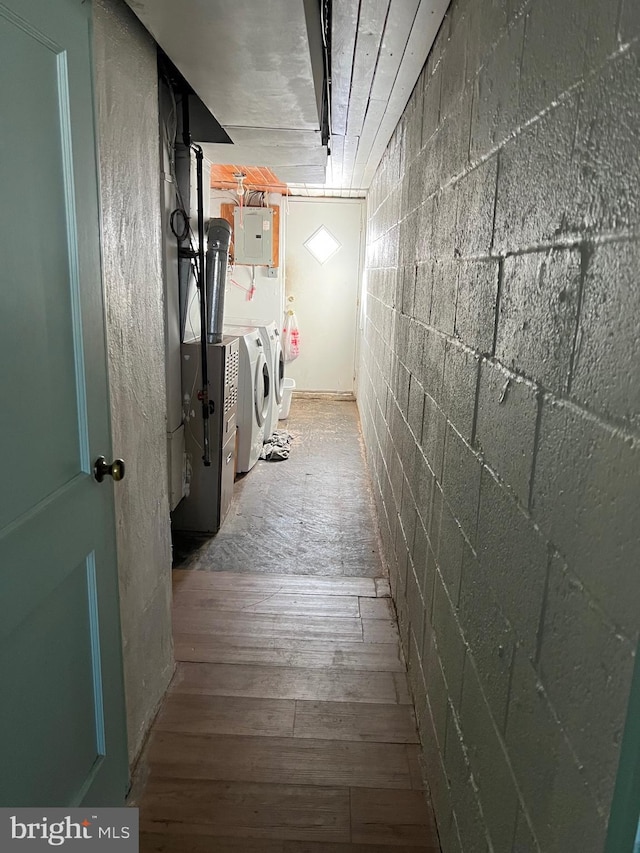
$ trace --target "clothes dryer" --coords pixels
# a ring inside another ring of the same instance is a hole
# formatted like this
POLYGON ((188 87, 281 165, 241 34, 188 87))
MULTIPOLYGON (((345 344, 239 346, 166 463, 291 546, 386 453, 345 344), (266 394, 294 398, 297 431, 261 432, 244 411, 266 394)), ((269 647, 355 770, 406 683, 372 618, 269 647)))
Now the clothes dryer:
POLYGON ((225 333, 239 337, 240 360, 238 382, 238 443, 237 466, 238 472, 248 472, 258 460, 265 438, 265 425, 269 410, 269 405, 272 392, 271 369, 267 361, 264 344, 259 330, 255 327, 230 327, 225 327, 225 333))
POLYGON ((279 410, 283 400, 285 372, 285 363, 281 343, 280 330, 276 321, 267 323, 263 320, 249 319, 243 322, 225 324, 226 329, 236 335, 241 335, 246 327, 257 327, 260 332, 264 347, 265 357, 269 366, 271 381, 271 394, 268 414, 266 419, 264 436, 266 441, 278 428, 279 410))

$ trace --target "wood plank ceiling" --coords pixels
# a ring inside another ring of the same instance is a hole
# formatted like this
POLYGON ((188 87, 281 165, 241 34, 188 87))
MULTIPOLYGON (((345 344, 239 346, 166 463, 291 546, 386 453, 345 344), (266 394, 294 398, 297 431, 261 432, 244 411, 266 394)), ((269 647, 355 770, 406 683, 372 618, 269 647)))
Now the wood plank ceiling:
POLYGON ((249 166, 226 164, 214 164, 211 169, 211 180, 210 185, 212 189, 230 190, 235 191, 238 187, 238 180, 235 176, 239 174, 244 175, 243 184, 245 189, 260 192, 272 192, 288 194, 287 185, 280 181, 271 169, 264 167, 249 166))
POLYGON ((353 190, 368 188, 388 142, 401 116, 440 26, 449 0, 334 0, 332 27, 332 138, 327 185, 353 190))
POLYGON ((328 161, 326 181, 323 185, 303 184, 288 184, 295 195, 364 196, 370 184, 383 153, 408 101, 443 19, 449 0, 334 0, 332 15, 332 44, 331 153, 328 161))

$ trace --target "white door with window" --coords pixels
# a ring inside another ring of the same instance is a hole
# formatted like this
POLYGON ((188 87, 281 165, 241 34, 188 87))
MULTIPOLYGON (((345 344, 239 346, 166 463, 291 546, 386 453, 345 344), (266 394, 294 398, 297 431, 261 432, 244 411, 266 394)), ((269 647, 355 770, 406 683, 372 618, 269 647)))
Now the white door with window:
POLYGON ((363 199, 305 199, 289 199, 285 228, 286 260, 285 274, 286 308, 295 310, 300 332, 300 357, 286 365, 286 375, 296 380, 296 389, 306 391, 349 393, 354 391, 356 349, 365 207, 363 199))

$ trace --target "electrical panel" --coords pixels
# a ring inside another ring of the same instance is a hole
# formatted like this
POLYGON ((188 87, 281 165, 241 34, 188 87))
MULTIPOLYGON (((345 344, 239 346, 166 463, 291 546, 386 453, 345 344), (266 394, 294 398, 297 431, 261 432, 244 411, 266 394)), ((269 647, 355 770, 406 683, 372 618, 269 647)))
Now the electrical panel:
POLYGON ((237 264, 273 266, 273 209, 266 207, 234 207, 234 230, 233 234, 234 252, 234 259, 237 264))

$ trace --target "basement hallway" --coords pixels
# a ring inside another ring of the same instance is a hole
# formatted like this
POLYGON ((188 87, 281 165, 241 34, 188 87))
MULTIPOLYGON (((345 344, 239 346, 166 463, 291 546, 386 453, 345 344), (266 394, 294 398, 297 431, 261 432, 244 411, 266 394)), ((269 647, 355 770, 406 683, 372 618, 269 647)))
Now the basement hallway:
POLYGON ((282 463, 261 463, 238 484, 228 519, 217 537, 177 551, 173 604, 176 671, 136 771, 130 803, 139 806, 142 853, 420 853, 438 853, 439 847, 433 817, 422 782, 417 731, 392 602, 378 551, 375 518, 356 405, 352 402, 295 400, 287 426, 294 437, 291 457, 282 463))

